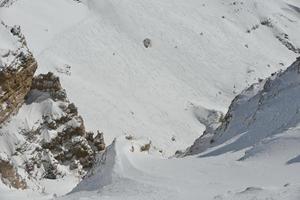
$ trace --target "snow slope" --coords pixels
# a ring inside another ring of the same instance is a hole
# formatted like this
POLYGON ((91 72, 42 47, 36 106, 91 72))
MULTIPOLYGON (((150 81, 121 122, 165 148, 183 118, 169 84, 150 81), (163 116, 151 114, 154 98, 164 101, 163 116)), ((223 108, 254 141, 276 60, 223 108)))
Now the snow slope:
POLYGON ((287 33, 289 42, 299 48, 299 2, 288 0, 258 1, 258 0, 230 2, 219 0, 208 1, 182 0, 145 1, 90 0, 79 3, 72 0, 19 0, 10 6, 1 8, 0 18, 9 24, 20 24, 28 40, 28 45, 39 62, 39 71, 46 72, 50 70, 61 74, 62 81, 70 95, 71 100, 75 102, 87 123, 87 127, 93 130, 100 127, 104 131, 107 142, 111 142, 114 137, 126 134, 147 138, 167 155, 172 155, 176 150, 185 148, 191 144, 205 128, 193 114, 198 105, 208 110, 213 109, 225 112, 232 98, 240 91, 261 77, 265 77, 292 62, 297 55, 277 39, 287 33), (146 38, 152 39, 152 47, 145 50, 142 41, 146 38), (272 27, 260 24, 270 18, 272 27), (174 136, 177 141, 171 141, 174 136))
MULTIPOLYGON (((207 128, 214 130, 218 123, 219 112, 225 112, 234 96, 246 87, 280 69, 285 69, 298 55, 300 25, 299 2, 295 0, 250 0, 246 1, 204 0, 86 0, 81 3, 71 0, 17 0, 14 4, 0 9, 0 19, 11 25, 20 24, 28 42, 29 47, 39 63, 39 72, 52 71, 59 74, 72 102, 76 104, 83 115, 87 128, 103 130, 107 144, 116 140, 99 159, 96 166, 72 192, 61 199, 187 199, 253 199, 298 200, 300 195, 298 137, 296 124, 288 130, 281 130, 272 138, 262 137, 257 141, 263 141, 252 148, 256 141, 249 135, 250 141, 238 143, 239 148, 226 150, 207 156, 208 153, 215 152, 224 146, 230 146, 227 139, 220 140, 219 146, 214 147, 200 155, 179 159, 165 159, 160 157, 173 155, 176 150, 187 148, 207 128), (144 38, 150 38, 153 47, 146 49, 143 45, 144 38), (151 144, 150 151, 140 152, 141 147, 146 144, 151 144)), ((51 199, 53 193, 62 194, 68 192, 76 181, 61 180, 60 185, 56 182, 46 181, 46 194, 39 194, 28 191, 23 192, 10 190, 1 185, 0 199, 51 199)), ((292 110, 294 104, 283 98, 280 105, 291 104, 288 111, 292 110)), ((282 123, 290 121, 287 114, 282 123)), ((264 124, 260 123, 256 130, 262 128, 264 124)))
MULTIPOLYGON (((300 198, 300 181, 298 173, 300 166, 299 154, 300 136, 299 102, 300 70, 300 58, 285 71, 274 75, 270 78, 252 86, 236 97, 229 110, 231 117, 224 132, 224 123, 216 132, 213 138, 215 142, 205 151, 198 155, 179 159, 161 159, 150 155, 146 157, 143 152, 131 151, 132 142, 122 137, 113 142, 103 155, 100 155, 94 168, 72 192, 61 199, 65 200, 78 199, 167 199, 216 199, 220 200, 231 199, 248 200, 253 199, 264 200, 268 199, 281 200, 296 200, 300 198), (245 116, 248 119, 250 114, 251 120, 245 120, 245 116)), ((193 145, 202 145, 197 142, 193 145)))

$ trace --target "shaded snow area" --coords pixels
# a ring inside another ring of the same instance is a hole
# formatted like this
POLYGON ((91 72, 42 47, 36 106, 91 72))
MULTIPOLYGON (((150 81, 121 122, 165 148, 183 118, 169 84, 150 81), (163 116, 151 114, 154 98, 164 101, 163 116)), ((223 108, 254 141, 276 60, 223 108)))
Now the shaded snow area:
MULTIPOLYGON (((228 112, 224 118, 221 126, 215 131, 208 132, 198 139, 192 147, 188 149, 187 154, 194 154, 201 153, 209 147, 212 149, 208 152, 206 152, 201 156, 215 156, 227 152, 238 151, 243 149, 250 148, 241 159, 245 159, 262 154, 270 155, 271 152, 268 152, 269 146, 273 146, 273 150, 277 149, 278 153, 284 154, 286 149, 295 149, 294 155, 289 156, 296 156, 300 140, 298 132, 300 119, 300 102, 298 102, 300 86, 300 58, 295 62, 285 71, 274 74, 269 78, 259 83, 253 85, 244 91, 233 100, 228 112)), ((285 154, 282 158, 287 158, 285 154)))
MULTIPOLYGON (((17 166, 19 175, 25 178, 29 187, 25 190, 11 189, 0 182, 0 200, 30 199, 89 200, 139 200, 143 199, 176 200, 189 199, 194 200, 300 200, 300 125, 300 60, 295 61, 300 52, 300 4, 298 0, 175 0, 17 0, 0 8, 0 19, 10 26, 20 25, 30 50, 39 64, 37 71, 43 73, 51 71, 58 75, 71 101, 77 106, 88 130, 103 130, 106 144, 110 144, 105 151, 97 154, 93 167, 84 177, 62 165, 58 168, 62 172, 59 179, 29 180, 22 162, 29 157, 37 142, 28 143, 22 130, 34 130, 46 114, 58 119, 63 114, 60 103, 40 93, 21 107, 20 111, 1 127, 0 154, 2 159, 11 161, 17 166), (28 145, 25 149, 21 144, 28 145)), ((9 33, 2 34, 0 25, 0 48, 18 50, 18 45, 9 33)), ((34 140, 51 140, 55 133, 46 131, 34 140)), ((42 168, 34 173, 43 173, 42 168)), ((53 159, 48 157, 45 164, 53 159)))

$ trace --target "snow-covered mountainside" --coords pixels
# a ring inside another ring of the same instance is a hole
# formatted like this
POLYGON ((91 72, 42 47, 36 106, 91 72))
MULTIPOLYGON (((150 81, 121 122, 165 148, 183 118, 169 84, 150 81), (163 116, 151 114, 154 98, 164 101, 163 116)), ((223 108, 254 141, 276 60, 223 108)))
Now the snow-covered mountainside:
POLYGON ((87 127, 94 131, 100 127, 105 134, 106 139, 109 143, 117 136, 129 134, 139 137, 146 137, 166 155, 171 155, 179 149, 184 149, 191 144, 205 128, 194 115, 194 110, 199 106, 207 110, 215 110, 225 112, 234 96, 246 87, 277 70, 284 68, 296 58, 297 54, 288 48, 290 43, 296 50, 300 45, 299 2, 294 0, 274 0, 270 1, 254 0, 245 1, 203 0, 199 1, 191 0, 162 0, 143 1, 131 0, 88 0, 81 3, 71 0, 20 0, 7 7, 0 8, 0 18, 9 24, 20 24, 27 38, 29 46, 40 65, 38 71, 44 73, 52 71, 60 74, 62 82, 68 92, 70 99, 76 103, 86 122, 87 127), (148 37, 151 41, 151 48, 145 48, 142 41, 148 37))
MULTIPOLYGON (((251 158, 253 156, 266 155, 271 156, 270 148, 276 151, 276 156, 279 153, 284 155, 283 158, 292 160, 294 155, 296 158, 299 153, 300 139, 299 125, 300 121, 300 103, 299 99, 300 81, 300 56, 288 69, 282 72, 272 74, 270 78, 253 85, 244 91, 234 99, 225 117, 221 119, 222 123, 216 130, 208 130, 187 150, 186 155, 197 154, 201 153, 208 149, 202 156, 214 156, 228 152, 239 151, 245 149, 249 149, 241 159, 251 158), (291 155, 285 155, 286 152, 293 154, 291 155), (292 150, 295 152, 290 152, 292 150)), ((285 163, 290 163, 287 159, 285 163)))
MULTIPOLYGON (((37 74, 52 72, 58 76, 70 99, 57 99, 55 95, 66 94, 60 89, 53 94, 32 86, 25 103, 0 129, 0 172, 2 179, 0 186, 0 199, 54 199, 63 194, 59 199, 166 199, 179 200, 183 199, 300 200, 298 117, 299 60, 285 70, 300 55, 300 2, 295 0, 82 0, 0 0, 0 20, 16 29, 8 29, 13 34, 21 29, 26 38, 27 45, 38 63, 37 74), (82 129, 83 120, 86 128, 94 132, 99 129, 105 133, 96 137, 82 129), (76 135, 63 132, 67 126, 76 130, 76 135), (192 155, 176 159, 175 152, 180 155, 192 155), (104 139, 109 146, 102 152, 104 139), (23 192, 13 188, 26 188, 23 192), (78 106, 78 112, 71 102, 78 106), (87 170, 86 178, 81 179, 87 170)), ((11 49, 12 58, 2 54, 0 65, 7 66, 13 59, 14 52, 23 51, 10 32, 8 38, 0 31, 0 49, 11 49)))
POLYGON ((300 120, 299 108, 300 72, 300 57, 287 70, 274 74, 269 78, 251 86, 235 98, 221 126, 213 133, 208 132, 202 137, 189 149, 188 154, 197 154, 196 156, 178 159, 169 159, 165 160, 150 156, 146 158, 138 151, 132 151, 132 141, 124 138, 119 138, 102 154, 98 156, 97 163, 90 172, 71 193, 61 199, 65 200, 76 199, 96 199, 100 197, 104 199, 140 199, 144 197, 148 199, 216 199, 221 200, 230 199, 249 200, 253 199, 264 200, 268 199, 279 200, 296 200, 300 198, 300 180, 297 174, 300 166, 299 152, 300 140, 299 124, 300 120))

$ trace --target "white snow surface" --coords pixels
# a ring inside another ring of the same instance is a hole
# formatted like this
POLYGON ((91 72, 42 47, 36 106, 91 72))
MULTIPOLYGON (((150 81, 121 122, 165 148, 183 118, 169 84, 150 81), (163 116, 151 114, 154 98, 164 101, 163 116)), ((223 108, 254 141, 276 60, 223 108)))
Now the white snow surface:
POLYGON ((60 73, 63 84, 67 90, 71 100, 77 105, 85 120, 88 128, 92 130, 101 129, 105 134, 105 138, 108 144, 117 136, 128 134, 148 138, 168 155, 172 155, 176 150, 185 148, 191 144, 205 128, 195 117, 191 105, 199 105, 205 108, 226 112, 228 106, 235 95, 261 77, 269 76, 273 72, 290 64, 297 55, 288 49, 277 40, 277 34, 286 33, 295 47, 300 46, 299 35, 300 30, 298 10, 299 2, 278 0, 266 1, 251 0, 247 1, 237 1, 234 6, 231 1, 215 0, 211 1, 181 0, 174 1, 168 0, 138 0, 87 0, 84 4, 71 0, 19 0, 9 7, 0 8, 0 18, 8 24, 19 24, 27 39, 28 45, 39 63, 39 72, 53 71, 60 73), (265 18, 270 18, 275 28, 259 25, 265 18), (147 49, 142 45, 145 38, 152 39, 152 47, 147 49), (259 28, 247 33, 248 29, 258 24, 259 28), (176 142, 171 141, 172 136, 176 136, 176 142))
MULTIPOLYGON (((300 194, 298 128, 291 126, 289 130, 282 130, 272 138, 268 138, 254 148, 250 144, 236 150, 227 151, 211 156, 198 155, 180 159, 166 159, 180 149, 184 149, 193 143, 201 134, 208 125, 216 125, 202 118, 218 111, 225 113, 232 99, 246 87, 280 69, 284 69, 292 63, 298 55, 282 44, 277 38, 287 34, 289 42, 299 49, 300 45, 300 3, 296 0, 249 0, 245 1, 203 0, 86 0, 81 3, 71 0, 19 0, 8 7, 0 8, 0 19, 10 25, 19 24, 26 37, 29 48, 33 53, 39 64, 38 72, 52 71, 60 75, 63 87, 67 90, 70 100, 76 104, 85 121, 86 127, 91 130, 99 129, 104 132, 105 142, 109 144, 116 139, 103 155, 99 155, 99 161, 95 167, 79 185, 69 194, 60 198, 65 200, 116 199, 252 199, 299 200, 300 194), (150 38, 153 47, 146 49, 143 45, 144 38, 150 38), (151 148, 149 152, 140 152, 140 148, 151 141, 151 148), (124 140, 124 135, 133 135, 133 140, 124 140), (266 20, 271 22, 272 26, 260 25, 266 20)), ((29 191, 14 191, 1 186, 0 199, 51 199, 53 193, 61 194, 69 192, 74 180, 58 186, 51 181, 45 183, 48 189, 44 195, 29 191)), ((290 93, 289 99, 280 105, 291 104, 290 93)))
MULTIPOLYGON (((198 155, 179 159, 161 159, 150 155, 146 157, 140 152, 132 151, 132 142, 120 137, 109 146, 104 154, 100 155, 94 168, 77 186, 73 191, 61 199, 65 200, 82 199, 142 199, 212 199, 223 200, 228 199, 251 200, 265 200, 269 199, 278 200, 296 200, 300 198, 300 180, 297 172, 300 168, 299 149, 300 144, 299 105, 300 68, 300 58, 293 65, 283 72, 274 75, 268 79, 252 86, 236 97, 229 110, 232 116, 225 131, 219 129, 215 132, 214 143, 205 151, 198 155)), ((201 145, 200 142, 193 145, 201 145)))
POLYGON ((112 146, 108 148, 104 157, 105 159, 101 158, 95 168, 87 178, 82 181, 71 193, 59 199, 65 200, 86 199, 176 199, 233 199, 248 200, 253 199, 264 200, 268 199, 281 200, 296 200, 300 198, 299 183, 299 176, 296 174, 299 169, 299 164, 286 165, 285 160, 277 159, 276 155, 267 156, 250 160, 236 161, 243 155, 243 151, 228 154, 224 154, 220 156, 200 158, 196 157, 189 157, 182 159, 160 159, 150 155, 147 157, 141 153, 134 153, 130 152, 130 142, 120 137, 112 146))

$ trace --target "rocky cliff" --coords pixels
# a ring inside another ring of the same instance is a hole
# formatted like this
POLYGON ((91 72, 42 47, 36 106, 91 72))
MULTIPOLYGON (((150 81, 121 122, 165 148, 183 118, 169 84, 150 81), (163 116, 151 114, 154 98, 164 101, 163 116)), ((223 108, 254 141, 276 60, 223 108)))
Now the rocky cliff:
POLYGON ((59 79, 51 72, 46 74, 41 74, 33 78, 31 87, 25 98, 25 102, 21 107, 17 114, 11 117, 10 120, 3 124, 0 130, 0 172, 3 182, 9 186, 23 189, 28 187, 37 189, 40 188, 37 182, 42 179, 57 179, 62 178, 68 174, 72 174, 79 177, 84 176, 87 171, 93 166, 96 154, 102 152, 105 148, 103 133, 99 132, 95 133, 86 131, 82 117, 79 115, 76 106, 68 100, 65 90, 61 86, 59 79), (9 168, 11 172, 7 174, 5 168, 9 168))
POLYGON ((22 104, 24 102, 24 98, 29 91, 31 86, 33 76, 37 67, 37 63, 30 52, 27 47, 25 37, 20 33, 20 28, 16 26, 12 27, 7 26, 1 22, 0 27, 0 36, 4 38, 9 38, 9 40, 4 42, 0 44, 0 110, 0 123, 4 122, 11 114, 16 113, 18 109, 22 104))
MULTIPOLYGON (((42 152, 48 155, 47 158, 52 158, 45 168, 44 177, 54 179, 58 177, 60 173, 57 169, 57 165, 62 165, 69 166, 70 170, 79 169, 80 174, 85 172, 81 170, 88 169, 93 166, 95 154, 105 149, 105 145, 103 137, 103 133, 99 132, 96 134, 85 130, 84 122, 82 118, 78 113, 76 106, 68 100, 65 90, 61 86, 59 79, 54 74, 49 72, 48 74, 41 74, 34 78, 30 93, 28 93, 26 103, 31 104, 43 102, 52 107, 46 106, 48 111, 42 115, 39 126, 34 129, 36 130, 29 129, 29 132, 24 132, 22 133, 28 136, 30 142, 37 143, 42 148, 37 150, 38 153, 42 152), (54 163, 50 165, 49 163, 54 163)), ((27 162, 27 165, 34 166, 37 161, 38 160, 34 159, 27 162)))
POLYGON ((52 73, 43 74, 33 77, 37 67, 37 63, 32 54, 28 49, 26 44, 25 37, 21 34, 20 27, 10 27, 1 22, 0 27, 0 175, 2 182, 8 186, 20 189, 24 189, 29 187, 33 188, 40 189, 38 181, 42 179, 56 179, 61 178, 68 174, 81 177, 92 167, 96 154, 104 150, 105 146, 102 132, 95 133, 86 131, 82 117, 79 115, 76 106, 68 100, 66 92, 61 86, 59 78, 52 73))

